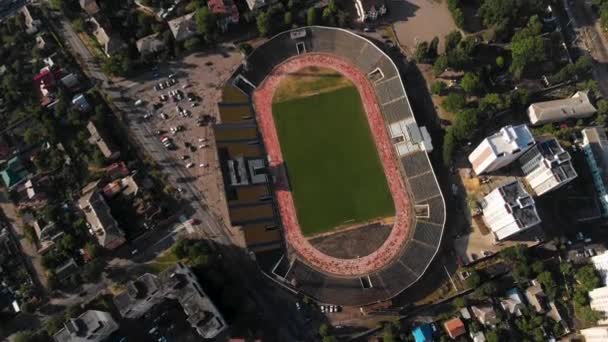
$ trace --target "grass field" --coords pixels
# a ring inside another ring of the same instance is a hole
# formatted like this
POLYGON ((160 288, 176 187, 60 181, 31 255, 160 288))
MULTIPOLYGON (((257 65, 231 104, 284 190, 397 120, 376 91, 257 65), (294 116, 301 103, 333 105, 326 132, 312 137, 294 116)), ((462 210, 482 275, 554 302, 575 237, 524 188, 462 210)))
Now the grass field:
POLYGON ((281 82, 280 86, 276 91, 273 97, 274 102, 281 102, 291 100, 297 98, 303 98, 321 93, 339 89, 345 87, 352 86, 349 80, 336 71, 328 68, 310 67, 306 67, 293 74, 287 75, 281 82))
POLYGON ((273 114, 294 198, 299 223, 305 237, 329 231, 339 226, 348 225, 394 215, 394 206, 358 92, 354 86, 348 84, 336 90, 326 88, 312 96, 294 98, 273 103, 273 114))

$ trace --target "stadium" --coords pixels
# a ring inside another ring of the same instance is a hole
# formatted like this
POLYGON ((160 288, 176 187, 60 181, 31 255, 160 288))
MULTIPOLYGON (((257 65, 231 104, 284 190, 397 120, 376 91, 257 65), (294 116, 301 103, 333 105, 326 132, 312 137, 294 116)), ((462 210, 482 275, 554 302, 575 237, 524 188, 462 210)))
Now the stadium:
POLYGON ((433 150, 427 130, 417 125, 398 70, 391 58, 372 42, 347 30, 316 26, 291 30, 278 34, 254 50, 223 87, 222 98, 218 104, 220 116, 214 132, 231 225, 242 230, 249 251, 265 274, 281 284, 323 303, 358 306, 385 301, 399 294, 420 279, 439 250, 445 221, 445 203, 427 153, 433 150))

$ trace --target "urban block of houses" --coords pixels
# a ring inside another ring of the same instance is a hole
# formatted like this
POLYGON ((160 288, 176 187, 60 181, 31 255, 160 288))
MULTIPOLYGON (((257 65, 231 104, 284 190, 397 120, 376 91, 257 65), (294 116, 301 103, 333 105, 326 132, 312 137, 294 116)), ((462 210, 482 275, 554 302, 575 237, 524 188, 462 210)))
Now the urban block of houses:
POLYGON ((230 24, 238 24, 240 17, 238 9, 233 0, 209 0, 207 3, 209 10, 216 16, 217 20, 217 24, 222 32, 227 30, 230 24))
POLYGON ((433 328, 431 324, 424 324, 419 326, 418 326, 412 330, 412 334, 415 340, 415 342, 433 342, 433 328))
POLYGON ((96 310, 87 310, 78 317, 67 320, 64 324, 63 328, 53 335, 54 342, 100 342, 106 339, 119 328, 118 324, 112 317, 110 313, 96 310))
POLYGON ((189 38, 194 36, 197 32, 196 23, 194 17, 195 12, 173 19, 168 22, 169 27, 176 41, 183 41, 189 38))
POLYGON ((496 133, 484 139, 469 156, 468 159, 472 165, 473 169, 477 175, 497 170, 508 165, 514 161, 534 145, 535 141, 533 136, 527 125, 523 125, 513 126, 509 125, 502 128, 496 133))
POLYGON ((44 254, 50 250, 55 244, 64 234, 63 230, 53 222, 43 222, 40 220, 36 220, 30 212, 26 212, 23 216, 23 221, 24 223, 33 227, 37 237, 39 246, 38 253, 40 254, 44 254))
POLYGON ((554 138, 550 138, 538 143, 522 155, 519 161, 526 181, 534 191, 537 197, 559 188, 573 180, 578 176, 572 164, 570 154, 562 148, 558 141, 554 138))
POLYGON ((106 159, 117 159, 120 155, 120 151, 115 148, 109 141, 106 137, 102 136, 95 125, 92 121, 88 121, 87 128, 90 134, 89 143, 96 144, 106 159))
POLYGON ((596 111, 596 109, 591 102, 588 95, 588 91, 579 91, 569 98, 535 103, 530 105, 527 110, 530 121, 532 125, 542 125, 548 123, 558 122, 570 119, 580 119, 592 116, 596 111))
POLYGON ((537 225, 542 221, 537 212, 534 200, 528 193, 520 181, 513 181, 513 182, 503 185, 491 191, 481 202, 484 222, 492 232, 496 241, 500 241, 537 225))
POLYGON ((549 304, 550 300, 549 299, 544 292, 540 283, 536 280, 532 280, 531 286, 527 287, 525 291, 526 298, 528 302, 534 309, 538 313, 543 314, 547 312, 551 309, 549 304))
POLYGON ((79 0, 79 4, 82 9, 89 15, 93 15, 97 14, 100 10, 100 9, 96 1, 97 0, 79 0))
MULTIPOLYGON (((602 286, 604 287, 597 288, 589 292, 590 303, 590 307, 595 310, 601 312, 605 318, 608 313, 608 286, 602 286)), ((597 323, 600 325, 608 324, 608 317, 603 319, 599 319, 597 323)))
POLYGON ((466 329, 464 324, 460 318, 456 317, 444 322, 444 328, 446 332, 450 338, 455 339, 460 336, 466 334, 466 329))
POLYGON ((357 14, 357 20, 360 22, 370 21, 374 21, 387 13, 387 9, 386 4, 384 0, 355 0, 355 7, 357 14))
POLYGON ((149 35, 137 40, 136 42, 136 46, 140 54, 144 56, 152 54, 157 53, 165 49, 165 45, 163 41, 159 37, 159 33, 154 33, 156 34, 149 35))
POLYGON ((608 140, 604 128, 600 127, 587 128, 582 130, 583 141, 581 145, 592 176, 592 180, 598 200, 599 200, 602 213, 603 216, 608 216, 608 140))
POLYGON ((85 94, 76 94, 72 99, 72 104, 78 111, 83 112, 87 112, 91 110, 91 106, 88 101, 84 95, 85 94))
POLYGON ((594 327, 585 329, 581 329, 580 332, 583 336, 586 342, 603 342, 608 341, 608 326, 598 326, 594 327))
POLYGON ((125 243, 125 235, 114 218, 113 218, 108 205, 103 197, 97 187, 98 182, 92 182, 83 189, 83 195, 78 201, 79 208, 84 212, 86 220, 90 227, 90 231, 95 237, 101 246, 108 249, 114 249, 125 243))
POLYGON ((117 34, 110 32, 109 28, 104 26, 96 19, 92 17, 87 20, 88 24, 91 28, 91 31, 96 40, 100 45, 104 53, 109 57, 121 51, 125 46, 125 44, 122 40, 117 34))
POLYGON ((57 80, 61 78, 62 74, 60 68, 47 66, 42 68, 38 74, 34 76, 33 81, 35 90, 37 89, 41 98, 41 105, 45 107, 51 105, 55 102, 54 92, 55 93, 57 85, 57 80))
POLYGON ((523 297, 520 292, 517 288, 513 288, 506 292, 506 298, 503 298, 500 300, 500 304, 503 310, 509 314, 509 315, 518 317, 522 316, 525 306, 523 297))
POLYGON ((139 186, 137 182, 133 176, 129 175, 129 176, 119 179, 113 181, 104 186, 102 191, 105 197, 110 198, 117 195, 118 193, 122 193, 123 195, 128 196, 137 195, 139 190, 139 186))
POLYGON ((142 316, 154 306, 168 299, 174 299, 178 301, 188 317, 188 321, 201 337, 208 339, 214 338, 227 328, 226 323, 216 307, 203 290, 195 276, 190 269, 180 263, 156 275, 146 273, 136 280, 128 283, 126 290, 115 296, 114 302, 122 317, 130 319, 136 319, 142 316))
POLYGON ((591 258, 591 261, 595 268, 601 276, 603 286, 604 285, 608 285, 608 251, 605 251, 604 253, 596 255, 591 258))
POLYGON ((35 19, 33 15, 32 15, 29 7, 27 6, 23 6, 21 10, 21 13, 24 19, 24 23, 26 28, 26 33, 31 34, 38 32, 42 24, 41 20, 37 19, 35 19))
POLYGON ((22 163, 19 156, 16 156, 8 160, 2 171, 0 171, 0 176, 4 184, 9 190, 14 188, 20 184, 26 181, 29 173, 22 163))
POLYGON ((496 312, 491 304, 484 304, 482 305, 477 305, 471 306, 471 310, 476 319, 483 325, 487 327, 494 327, 498 323, 498 319, 496 313, 496 312))

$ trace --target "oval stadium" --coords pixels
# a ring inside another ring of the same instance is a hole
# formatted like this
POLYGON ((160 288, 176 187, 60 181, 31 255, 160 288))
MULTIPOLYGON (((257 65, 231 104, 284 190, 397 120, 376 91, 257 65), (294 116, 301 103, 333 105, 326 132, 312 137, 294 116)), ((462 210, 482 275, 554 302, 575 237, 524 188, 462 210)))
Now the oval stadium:
POLYGON ((311 297, 322 303, 355 306, 367 305, 387 300, 399 294, 421 278, 438 251, 445 223, 445 203, 428 156, 433 148, 426 128, 417 125, 398 70, 390 57, 369 40, 347 30, 313 26, 282 32, 256 48, 223 86, 222 99, 218 104, 220 116, 214 132, 231 226, 242 230, 247 248, 265 274, 282 285, 311 297))

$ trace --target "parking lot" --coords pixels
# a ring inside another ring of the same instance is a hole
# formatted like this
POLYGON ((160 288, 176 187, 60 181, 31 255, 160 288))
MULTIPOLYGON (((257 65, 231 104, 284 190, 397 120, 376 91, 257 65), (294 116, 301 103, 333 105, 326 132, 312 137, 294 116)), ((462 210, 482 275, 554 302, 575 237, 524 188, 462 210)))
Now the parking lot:
POLYGON ((123 81, 118 85, 129 90, 124 96, 130 99, 132 108, 129 118, 133 125, 139 125, 144 131, 149 132, 145 138, 149 141, 153 139, 161 141, 166 151, 160 152, 153 158, 162 160, 162 164, 178 168, 182 171, 176 178, 176 187, 186 199, 190 194, 188 190, 192 185, 204 196, 204 202, 220 221, 227 222, 227 209, 225 205, 221 177, 214 142, 212 125, 218 120, 218 111, 217 104, 220 100, 222 86, 242 60, 240 53, 231 49, 223 49, 213 53, 204 53, 193 54, 180 61, 157 65, 137 79, 123 81))

